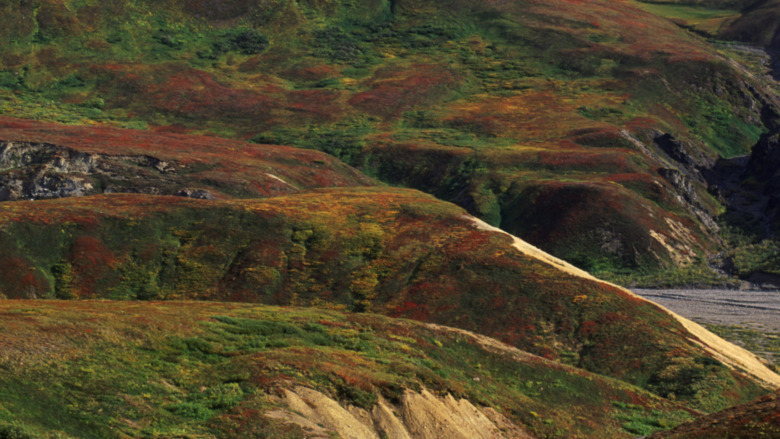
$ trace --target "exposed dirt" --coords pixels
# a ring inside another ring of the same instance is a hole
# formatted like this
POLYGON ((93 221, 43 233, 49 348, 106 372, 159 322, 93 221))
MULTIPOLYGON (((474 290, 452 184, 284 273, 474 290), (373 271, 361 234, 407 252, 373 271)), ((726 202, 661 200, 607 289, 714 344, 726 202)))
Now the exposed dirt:
POLYGON ((381 397, 370 413, 354 406, 343 407, 333 399, 315 390, 300 386, 285 390, 283 402, 290 410, 279 409, 268 412, 267 416, 298 425, 305 431, 308 438, 328 438, 330 433, 336 433, 343 439, 367 439, 383 437, 398 439, 534 439, 531 435, 494 410, 481 410, 465 399, 457 400, 450 395, 439 397, 424 389, 420 392, 406 390, 398 406, 394 406, 381 397))

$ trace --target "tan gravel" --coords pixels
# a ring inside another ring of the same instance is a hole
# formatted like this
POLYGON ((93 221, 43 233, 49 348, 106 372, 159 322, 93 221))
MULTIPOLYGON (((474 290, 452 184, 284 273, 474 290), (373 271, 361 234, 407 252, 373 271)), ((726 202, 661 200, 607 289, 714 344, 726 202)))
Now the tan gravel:
POLYGON ((381 435, 394 439, 534 439, 531 435, 494 410, 483 411, 464 399, 457 400, 449 394, 441 398, 424 389, 420 393, 406 389, 398 407, 393 406, 381 397, 370 413, 354 406, 343 407, 333 399, 318 391, 301 386, 296 386, 292 389, 285 389, 283 402, 289 410, 279 409, 267 412, 266 416, 300 426, 308 438, 326 438, 332 432, 344 439, 378 439, 381 435))

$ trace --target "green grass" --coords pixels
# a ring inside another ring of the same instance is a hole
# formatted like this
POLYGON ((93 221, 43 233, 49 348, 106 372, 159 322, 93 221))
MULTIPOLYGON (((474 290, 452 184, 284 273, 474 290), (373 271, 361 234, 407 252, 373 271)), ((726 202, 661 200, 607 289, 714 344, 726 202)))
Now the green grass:
POLYGON ((17 333, 3 336, 10 347, 0 359, 3 377, 0 383, 0 431, 9 438, 134 437, 191 436, 214 434, 235 437, 298 437, 295 428, 250 415, 280 406, 269 396, 292 383, 313 387, 343 402, 370 409, 380 395, 397 404, 404 388, 419 389, 424 386, 437 393, 449 393, 477 404, 496 408, 537 435, 562 435, 566 437, 626 437, 632 430, 625 425, 646 418, 647 431, 655 431, 690 418, 679 407, 625 384, 536 358, 491 353, 460 334, 426 328, 419 324, 370 315, 352 315, 317 309, 275 308, 231 304, 153 303, 141 306, 117 302, 9 303, 3 304, 4 324, 18 324, 17 333), (38 349, 18 350, 26 339, 43 335, 35 325, 49 326, 49 350, 38 349), (10 367, 14 361, 8 354, 26 363, 24 369, 10 367), (73 330, 84 335, 74 339, 73 330))
POLYGON ((735 325, 726 326, 720 325, 710 324, 706 325, 709 330, 727 340, 742 346, 754 353, 767 360, 775 372, 780 371, 780 333, 760 330, 750 327, 735 325))
POLYGON ((641 2, 641 7, 646 10, 660 16, 674 20, 678 20, 684 24, 688 25, 697 30, 703 31, 714 35, 717 31, 720 24, 727 19, 735 17, 739 15, 739 9, 722 9, 717 7, 685 5, 678 4, 641 2))
POLYGON ((689 265, 663 270, 646 272, 638 271, 627 271, 619 272, 613 269, 593 273, 601 278, 625 286, 647 288, 664 288, 688 286, 699 287, 711 286, 716 287, 737 286, 738 280, 723 275, 710 268, 705 260, 700 259, 689 265))
MULTIPOLYGON (((741 75, 717 59, 715 49, 652 14, 627 11, 603 0, 575 6, 547 2, 531 12, 526 4, 489 5, 460 0, 447 7, 431 3, 404 4, 391 11, 387 2, 279 2, 273 6, 230 0, 215 8, 174 0, 151 5, 139 0, 119 0, 107 3, 68 2, 67 6, 42 5, 34 21, 21 4, 9 5, 0 35, 5 48, 0 64, 0 114, 63 123, 173 129, 323 150, 390 184, 415 187, 465 207, 472 213, 524 237, 537 232, 503 219, 513 215, 513 200, 528 187, 515 182, 548 183, 549 174, 572 185, 602 180, 615 165, 612 157, 634 147, 616 134, 623 128, 642 136, 637 120, 693 144, 702 151, 729 156, 745 153, 764 129, 757 113, 744 103, 741 75), (539 153, 577 158, 582 145, 610 166, 562 161, 540 164, 539 153), (473 156, 446 161, 440 150, 468 149, 473 156), (613 132, 612 139, 583 141, 582 132, 613 132)), ((598 252, 591 256, 578 248, 602 248, 593 238, 562 231, 580 228, 578 215, 562 215, 563 224, 549 224, 538 244, 559 256, 576 258, 581 265, 613 274, 646 266, 660 273, 674 264, 665 252, 637 247, 641 264, 627 251, 598 252)), ((721 17, 730 10, 674 5, 642 4, 655 13, 703 24, 721 17)), ((602 218, 624 223, 614 230, 626 243, 638 240, 632 231, 663 226, 646 224, 640 208, 625 218, 602 218)), ((648 209, 658 204, 673 214, 673 194, 655 192, 649 187, 631 187, 648 209)), ((647 179, 658 177, 648 159, 637 153, 620 172, 637 174, 647 179)), ((706 253, 716 243, 701 236, 699 253, 706 253)), ((546 214, 530 205, 527 214, 542 222, 546 214)))

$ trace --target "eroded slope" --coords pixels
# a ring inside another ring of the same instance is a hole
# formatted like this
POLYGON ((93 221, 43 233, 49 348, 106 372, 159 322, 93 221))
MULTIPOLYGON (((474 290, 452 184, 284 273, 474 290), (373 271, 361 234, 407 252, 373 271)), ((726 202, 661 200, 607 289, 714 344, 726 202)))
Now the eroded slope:
POLYGON ((462 209, 412 190, 372 188, 324 189, 263 200, 208 201, 185 198, 121 194, 31 202, 8 202, 0 205, 0 242, 5 270, 0 275, 0 291, 11 298, 207 299, 302 305, 332 304, 356 311, 368 311, 455 326, 494 337, 528 351, 631 382, 710 411, 754 395, 761 390, 738 371, 731 371, 697 342, 698 338, 663 310, 622 289, 560 268, 565 264, 514 248, 515 238, 475 224, 462 209))

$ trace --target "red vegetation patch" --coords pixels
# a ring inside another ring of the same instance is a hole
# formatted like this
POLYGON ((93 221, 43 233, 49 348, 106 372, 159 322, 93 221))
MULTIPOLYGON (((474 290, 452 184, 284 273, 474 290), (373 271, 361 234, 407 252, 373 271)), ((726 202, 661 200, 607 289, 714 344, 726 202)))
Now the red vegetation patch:
POLYGON ((497 96, 484 97, 480 100, 452 105, 450 115, 445 119, 450 125, 466 130, 493 136, 522 138, 524 143, 545 140, 552 141, 556 144, 573 130, 607 129, 610 125, 585 118, 579 114, 578 108, 585 105, 613 105, 620 102, 625 98, 612 95, 583 95, 575 99, 565 98, 553 89, 524 91, 507 97, 497 96))
MULTIPOLYGON (((89 298, 98 296, 102 292, 96 290, 96 286, 108 278, 115 278, 118 260, 114 253, 100 240, 91 236, 82 236, 77 238, 72 247, 68 258, 73 268, 73 277, 71 286, 79 298, 89 298)), ((107 285, 101 285, 104 291, 107 285)))
POLYGON ((277 123, 279 112, 292 112, 292 118, 302 118, 309 121, 329 121, 341 115, 343 106, 340 101, 341 91, 319 89, 300 91, 287 91, 270 77, 255 76, 251 88, 234 86, 227 82, 218 80, 208 72, 172 64, 158 66, 122 65, 101 65, 92 67, 93 72, 111 78, 101 88, 106 96, 116 95, 111 101, 115 105, 128 107, 138 114, 148 114, 152 112, 167 114, 180 118, 192 128, 203 129, 189 121, 197 120, 203 123, 219 119, 245 135, 265 129, 277 123))
POLYGON ((339 100, 341 96, 341 92, 331 90, 319 89, 294 91, 287 94, 287 104, 286 108, 291 111, 297 111, 309 114, 323 121, 334 120, 342 116, 342 110, 339 100))
POLYGON ((300 66, 287 70, 282 73, 282 76, 293 80, 306 81, 317 81, 337 77, 340 73, 338 69, 333 66, 322 64, 323 65, 305 66, 300 66))
POLYGON ((24 258, 18 257, 0 257, 0 289, 0 293, 8 298, 23 299, 34 299, 49 291, 50 287, 46 279, 34 265, 24 258))
POLYGON ((70 126, 4 117, 0 117, 0 140, 10 141, 53 144, 88 153, 115 155, 148 155, 164 161, 175 161, 179 164, 204 169, 187 175, 195 181, 220 182, 229 187, 242 188, 255 196, 270 196, 297 192, 303 189, 317 187, 374 185, 373 181, 329 155, 317 151, 281 146, 262 145, 220 138, 104 127, 70 126))
POLYGON ((437 65, 411 65, 408 69, 394 68, 384 69, 380 71, 366 84, 370 90, 356 94, 349 100, 349 104, 363 111, 388 119, 397 117, 418 105, 434 103, 447 95, 458 83, 457 77, 447 69, 437 65))

